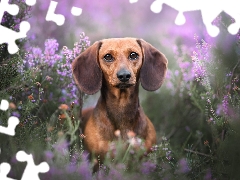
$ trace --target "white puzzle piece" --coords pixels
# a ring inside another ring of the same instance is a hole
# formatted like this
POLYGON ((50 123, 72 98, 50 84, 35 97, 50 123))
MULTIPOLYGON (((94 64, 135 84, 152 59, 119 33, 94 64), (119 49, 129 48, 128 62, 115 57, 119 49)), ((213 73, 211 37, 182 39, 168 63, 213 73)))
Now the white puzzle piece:
MULTIPOLYGON (((25 38, 27 33, 30 29, 30 24, 26 21, 22 21, 20 24, 20 31, 18 32, 16 32, 1 25, 0 26, 0 44, 5 43, 9 44, 8 45, 8 52, 11 54, 13 54, 17 52, 18 51, 18 47, 15 42, 18 39, 25 38)), ((9 0, 1 0, 0 3, 0 22, 1 22, 5 11, 12 15, 17 15, 19 11, 19 7, 17 5, 13 4, 8 4, 9 0)), ((36 1, 34 0, 28 0, 25 2, 29 5, 34 5, 36 1)))
POLYGON ((50 4, 49 8, 47 12, 46 19, 46 21, 52 21, 54 22, 59 26, 63 25, 65 21, 65 17, 61 14, 55 14, 55 10, 57 6, 58 2, 54 1, 51 1, 50 4))
POLYGON ((8 173, 9 173, 11 168, 10 164, 4 162, 0 164, 0 180, 16 180, 8 177, 7 178, 8 173))
MULTIPOLYGON (((16 135, 15 134, 15 129, 16 127, 19 123, 19 119, 17 117, 13 116, 11 116, 8 120, 8 127, 4 127, 0 125, 0 133, 6 134, 12 136, 16 135)), ((9 103, 8 101, 3 99, 2 101, 1 99, 0 110, 6 111, 9 107, 9 103)))
POLYGON ((234 36, 239 31, 240 25, 240 0, 155 0, 151 5, 150 9, 155 13, 157 13, 161 12, 163 3, 164 4, 166 4, 177 10, 179 12, 176 18, 175 22, 177 25, 181 25, 185 23, 185 18, 183 14, 183 12, 190 11, 201 10, 203 22, 205 25, 208 32, 210 36, 214 37, 218 35, 219 33, 219 28, 216 26, 212 25, 213 20, 223 11, 230 15, 231 17, 235 19, 235 23, 231 24, 228 28, 229 33, 233 34, 234 36))
POLYGON ((47 162, 43 162, 38 165, 35 165, 32 154, 28 154, 23 151, 18 151, 16 155, 16 159, 21 162, 27 162, 27 165, 23 173, 21 180, 40 180, 39 176, 37 175, 40 173, 44 173, 48 172, 50 168, 47 162))

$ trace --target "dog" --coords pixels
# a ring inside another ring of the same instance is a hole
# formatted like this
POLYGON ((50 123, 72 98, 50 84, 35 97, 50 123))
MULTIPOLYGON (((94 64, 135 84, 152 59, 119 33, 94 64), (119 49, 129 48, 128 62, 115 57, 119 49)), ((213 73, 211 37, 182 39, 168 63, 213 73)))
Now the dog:
POLYGON ((151 147, 156 143, 156 133, 153 124, 145 114, 139 102, 139 83, 146 91, 156 91, 162 84, 166 74, 168 61, 164 54, 163 54, 150 44, 141 39, 131 38, 111 38, 98 41, 89 47, 74 60, 72 64, 72 68, 74 79, 80 90, 89 95, 94 94, 100 90, 101 94, 95 107, 86 109, 82 111, 82 118, 81 127, 84 137, 84 146, 89 153, 100 157, 100 160, 103 160, 109 148, 109 142, 113 141, 117 138, 114 134, 115 130, 120 130, 122 139, 127 140, 129 131, 135 132, 136 136, 144 140, 144 145, 147 151, 151 151, 151 147))

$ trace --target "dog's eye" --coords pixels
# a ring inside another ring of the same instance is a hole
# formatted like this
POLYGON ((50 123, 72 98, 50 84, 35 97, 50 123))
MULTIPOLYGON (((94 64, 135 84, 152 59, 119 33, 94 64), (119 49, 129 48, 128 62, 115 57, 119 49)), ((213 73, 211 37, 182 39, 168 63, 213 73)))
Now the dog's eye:
POLYGON ((130 61, 131 60, 135 60, 138 59, 139 55, 135 52, 131 52, 129 56, 130 61))
POLYGON ((113 58, 111 54, 107 54, 104 56, 104 60, 108 62, 114 61, 113 60, 113 58))

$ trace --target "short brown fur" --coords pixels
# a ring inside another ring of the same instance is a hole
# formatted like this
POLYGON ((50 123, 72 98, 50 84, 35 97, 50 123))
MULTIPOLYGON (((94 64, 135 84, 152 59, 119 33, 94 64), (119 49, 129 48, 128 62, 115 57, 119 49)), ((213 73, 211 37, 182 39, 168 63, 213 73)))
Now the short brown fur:
POLYGON ((120 130, 122 138, 127 141, 127 131, 133 131, 139 137, 145 139, 145 145, 147 152, 156 142, 156 133, 153 125, 149 119, 145 114, 139 103, 139 84, 141 83, 144 89, 151 91, 157 90, 161 85, 165 76, 167 68, 167 60, 164 55, 146 41, 133 38, 116 38, 112 39, 106 39, 96 42, 76 58, 72 64, 74 77, 77 84, 82 91, 88 94, 93 94, 100 90, 101 90, 101 95, 97 103, 96 107, 83 110, 82 115, 82 121, 81 125, 82 131, 85 136, 84 141, 85 148, 90 152, 100 156, 103 159, 108 150, 108 144, 116 138, 114 134, 115 130, 120 130), (127 70, 131 75, 130 79, 126 82, 121 82, 117 76, 121 69, 127 70), (138 58, 136 60, 132 60, 128 57, 132 51, 138 54, 138 58), (111 54, 113 58, 113 62, 108 62, 103 58, 107 54, 111 54))

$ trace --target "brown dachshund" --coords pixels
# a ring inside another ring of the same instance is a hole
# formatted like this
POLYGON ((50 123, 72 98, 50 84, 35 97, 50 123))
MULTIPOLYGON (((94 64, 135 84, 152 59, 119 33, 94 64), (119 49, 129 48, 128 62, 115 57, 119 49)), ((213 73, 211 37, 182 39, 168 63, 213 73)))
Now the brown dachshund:
POLYGON ((87 94, 93 94, 97 92, 101 89, 101 95, 95 108, 91 108, 87 109, 82 112, 82 122, 81 126, 83 134, 85 135, 84 142, 85 148, 90 152, 96 155, 100 155, 100 159, 103 159, 109 148, 109 143, 116 138, 114 134, 115 130, 120 130, 122 139, 126 140, 128 131, 133 131, 139 137, 145 140, 145 148, 149 151, 152 146, 156 143, 156 133, 153 125, 149 119, 145 114, 139 102, 139 87, 140 81, 143 89, 150 91, 156 91, 162 84, 166 73, 168 61, 165 56, 150 44, 143 40, 132 38, 115 38, 111 39, 106 39, 96 42, 77 57, 72 64, 74 79, 80 89, 87 94))

